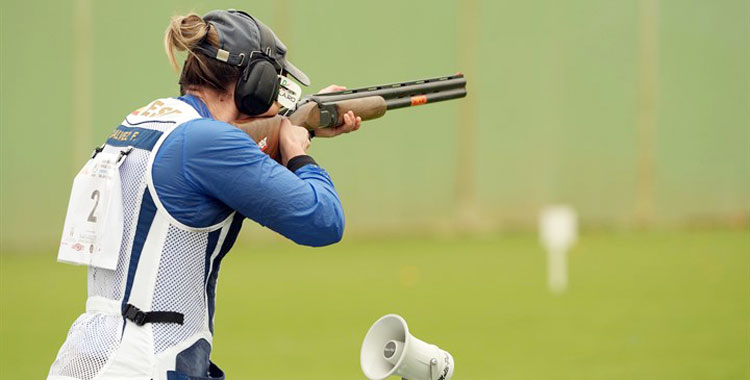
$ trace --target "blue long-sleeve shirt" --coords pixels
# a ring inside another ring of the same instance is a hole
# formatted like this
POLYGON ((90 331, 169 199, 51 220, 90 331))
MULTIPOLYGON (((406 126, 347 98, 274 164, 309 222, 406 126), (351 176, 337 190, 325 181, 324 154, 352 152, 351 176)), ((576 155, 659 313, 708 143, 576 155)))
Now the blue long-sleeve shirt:
POLYGON ((344 227, 344 215, 340 201, 330 177, 326 171, 316 165, 308 164, 292 172, 263 153, 256 144, 246 133, 226 123, 213 120, 204 103, 190 95, 179 98, 191 105, 205 118, 189 121, 179 126, 165 139, 157 153, 152 170, 155 189, 166 210, 178 221, 190 227, 206 227, 220 222, 235 210, 250 219, 270 228, 299 244, 314 246, 321 246, 335 243, 341 239, 344 227))

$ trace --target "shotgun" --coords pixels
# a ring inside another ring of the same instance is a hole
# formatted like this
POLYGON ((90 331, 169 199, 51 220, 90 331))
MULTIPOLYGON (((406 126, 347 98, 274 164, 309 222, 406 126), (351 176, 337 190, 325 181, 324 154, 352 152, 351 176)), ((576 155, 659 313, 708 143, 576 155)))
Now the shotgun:
POLYGON ((343 124, 343 115, 350 110, 364 121, 381 117, 389 110, 416 106, 466 97, 466 80, 461 73, 455 75, 405 82, 359 88, 323 94, 315 94, 301 99, 295 109, 283 109, 277 116, 233 124, 252 137, 262 150, 277 161, 281 161, 278 143, 278 130, 283 117, 288 118, 292 124, 312 130, 336 126, 343 124))

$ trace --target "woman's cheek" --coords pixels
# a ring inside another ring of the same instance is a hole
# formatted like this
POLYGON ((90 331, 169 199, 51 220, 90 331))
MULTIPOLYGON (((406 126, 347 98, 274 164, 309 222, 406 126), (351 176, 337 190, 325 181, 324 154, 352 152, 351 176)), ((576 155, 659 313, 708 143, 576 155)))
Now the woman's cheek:
POLYGON ((259 117, 267 117, 274 116, 278 114, 280 110, 280 105, 278 102, 274 102, 274 104, 264 113, 258 116, 259 117))

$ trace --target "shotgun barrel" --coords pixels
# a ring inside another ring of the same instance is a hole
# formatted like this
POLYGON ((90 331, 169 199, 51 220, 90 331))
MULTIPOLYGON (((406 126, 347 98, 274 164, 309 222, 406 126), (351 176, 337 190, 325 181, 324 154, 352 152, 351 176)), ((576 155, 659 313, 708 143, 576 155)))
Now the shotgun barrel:
POLYGON ((414 95, 406 97, 386 98, 386 102, 387 110, 402 108, 449 100, 461 98, 465 97, 467 93, 465 88, 455 88, 437 92, 433 92, 421 95, 414 95))
POLYGON ((451 76, 441 77, 405 82, 359 88, 324 94, 319 94, 308 97, 307 100, 314 100, 317 102, 333 102, 342 100, 374 96, 379 96, 385 99, 408 98, 413 96, 424 95, 457 89, 464 89, 463 93, 465 97, 466 78, 461 73, 451 76))

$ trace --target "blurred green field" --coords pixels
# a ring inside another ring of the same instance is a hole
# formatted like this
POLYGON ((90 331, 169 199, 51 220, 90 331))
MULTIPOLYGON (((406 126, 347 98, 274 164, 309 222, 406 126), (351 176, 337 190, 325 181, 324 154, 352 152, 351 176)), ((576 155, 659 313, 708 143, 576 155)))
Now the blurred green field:
MULTIPOLYGON (((498 236, 347 241, 325 249, 304 248, 278 241, 239 247, 227 257, 220 280, 214 360, 227 371, 229 379, 364 379, 359 368, 359 348, 367 328, 381 315, 393 312, 405 316, 414 335, 451 351, 457 361, 456 379, 747 379, 750 374, 750 235, 745 229, 672 232, 586 232, 571 253, 571 283, 568 293, 556 297, 546 291, 544 257, 534 234, 505 234, 498 236)), ((56 263, 52 252, 22 255, 10 253, 0 256, 0 379, 43 378, 72 321, 83 310, 85 298, 85 269, 56 263)))

